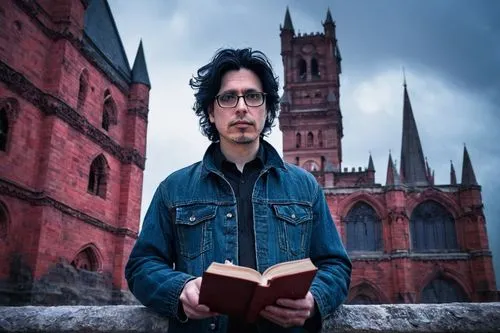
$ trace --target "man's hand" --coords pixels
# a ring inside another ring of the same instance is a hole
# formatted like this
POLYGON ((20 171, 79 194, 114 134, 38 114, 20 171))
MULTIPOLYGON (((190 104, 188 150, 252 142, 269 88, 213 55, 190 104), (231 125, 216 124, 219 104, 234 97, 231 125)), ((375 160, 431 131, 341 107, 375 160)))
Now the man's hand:
POLYGON ((184 312, 189 319, 202 319, 218 315, 217 313, 211 312, 207 306, 199 304, 199 298, 200 288, 202 279, 203 278, 199 277, 186 283, 181 293, 179 298, 182 304, 184 312))
POLYGON ((285 299, 281 299, 277 300, 276 305, 270 305, 260 312, 260 315, 272 322, 283 327, 303 326, 306 320, 314 315, 315 303, 312 295, 309 291, 305 298, 297 300, 285 299))

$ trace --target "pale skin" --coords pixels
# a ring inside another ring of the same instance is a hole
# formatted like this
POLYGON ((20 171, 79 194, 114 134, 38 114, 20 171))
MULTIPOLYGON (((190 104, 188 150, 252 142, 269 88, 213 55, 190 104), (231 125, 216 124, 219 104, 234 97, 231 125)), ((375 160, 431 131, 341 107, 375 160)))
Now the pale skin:
MULTIPOLYGON (((216 125, 220 138, 221 151, 228 160, 236 164, 237 168, 242 172, 244 165, 255 158, 260 144, 260 134, 263 130, 267 114, 265 103, 258 107, 248 107, 241 97, 234 108, 222 108, 214 101, 209 111, 210 122, 216 125)), ((314 298, 309 291, 305 298, 296 300, 286 299, 280 299, 273 305, 268 306, 260 312, 261 316, 278 325, 285 327, 302 326, 306 320, 314 315, 314 298)), ((262 85, 257 75, 250 70, 242 68, 243 69, 230 71, 223 76, 218 94, 230 92, 238 95, 242 95, 248 92, 262 92, 262 85)), ((199 304, 199 295, 202 278, 199 277, 186 283, 179 298, 182 304, 186 316, 191 319, 202 319, 218 315, 210 310, 207 306, 199 304)))

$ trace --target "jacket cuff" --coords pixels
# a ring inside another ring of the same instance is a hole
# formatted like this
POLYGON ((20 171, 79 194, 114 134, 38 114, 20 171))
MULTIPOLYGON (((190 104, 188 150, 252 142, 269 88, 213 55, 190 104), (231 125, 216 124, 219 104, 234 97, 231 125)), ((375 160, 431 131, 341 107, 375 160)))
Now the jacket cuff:
POLYGON ((175 319, 183 323, 187 322, 188 319, 183 310, 182 304, 180 301, 180 295, 186 284, 188 282, 196 278, 191 275, 184 273, 179 272, 179 274, 174 280, 170 281, 172 288, 173 292, 170 299, 166 301, 168 308, 172 310, 171 313, 175 319))

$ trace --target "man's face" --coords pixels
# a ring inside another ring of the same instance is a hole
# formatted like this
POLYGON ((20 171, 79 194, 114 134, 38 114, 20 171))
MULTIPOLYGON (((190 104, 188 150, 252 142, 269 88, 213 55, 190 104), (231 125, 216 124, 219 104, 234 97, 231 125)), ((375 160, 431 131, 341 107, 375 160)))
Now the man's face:
MULTIPOLYGON (((253 107, 247 106, 243 98, 239 98, 236 107, 221 108, 215 99, 213 102, 211 111, 209 114, 210 122, 215 124, 221 140, 221 144, 248 144, 256 142, 258 143, 259 137, 264 127, 267 112, 265 102, 260 106, 253 107)), ((227 94, 231 94, 240 96, 254 92, 258 93, 263 92, 260 80, 255 73, 245 68, 240 68, 242 69, 229 71, 222 77, 221 84, 218 95, 227 94)))

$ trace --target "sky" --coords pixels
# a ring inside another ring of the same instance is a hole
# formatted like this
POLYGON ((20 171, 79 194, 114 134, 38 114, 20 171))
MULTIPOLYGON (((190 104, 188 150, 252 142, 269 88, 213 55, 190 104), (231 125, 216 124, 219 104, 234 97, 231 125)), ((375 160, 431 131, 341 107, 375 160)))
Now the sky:
MULTIPOLYGON (((342 167, 366 167, 370 151, 376 168, 376 182, 384 185, 389 151, 399 164, 401 144, 403 93, 403 66, 405 70, 409 93, 424 153, 435 174, 435 185, 450 184, 450 159, 454 165, 460 183, 464 143, 468 150, 478 182, 481 186, 488 233, 496 271, 497 288, 500 289, 500 166, 500 57, 500 0, 459 0, 421 1, 417 0, 341 1, 258 0, 250 1, 210 0, 154 0, 136 1, 108 0, 131 66, 142 38, 151 84, 146 162, 144 177, 141 220, 159 183, 173 171, 200 160, 210 141, 199 132, 198 120, 192 109, 194 98, 188 83, 199 67, 207 63, 218 49, 224 47, 250 47, 262 51, 269 57, 280 80, 280 90, 283 85, 283 68, 280 53, 279 29, 288 6, 296 33, 322 32, 327 9, 330 8, 336 27, 337 37, 342 57, 340 100, 344 127, 342 167)), ((281 133, 277 125, 268 139, 279 151, 283 150, 281 133)))

